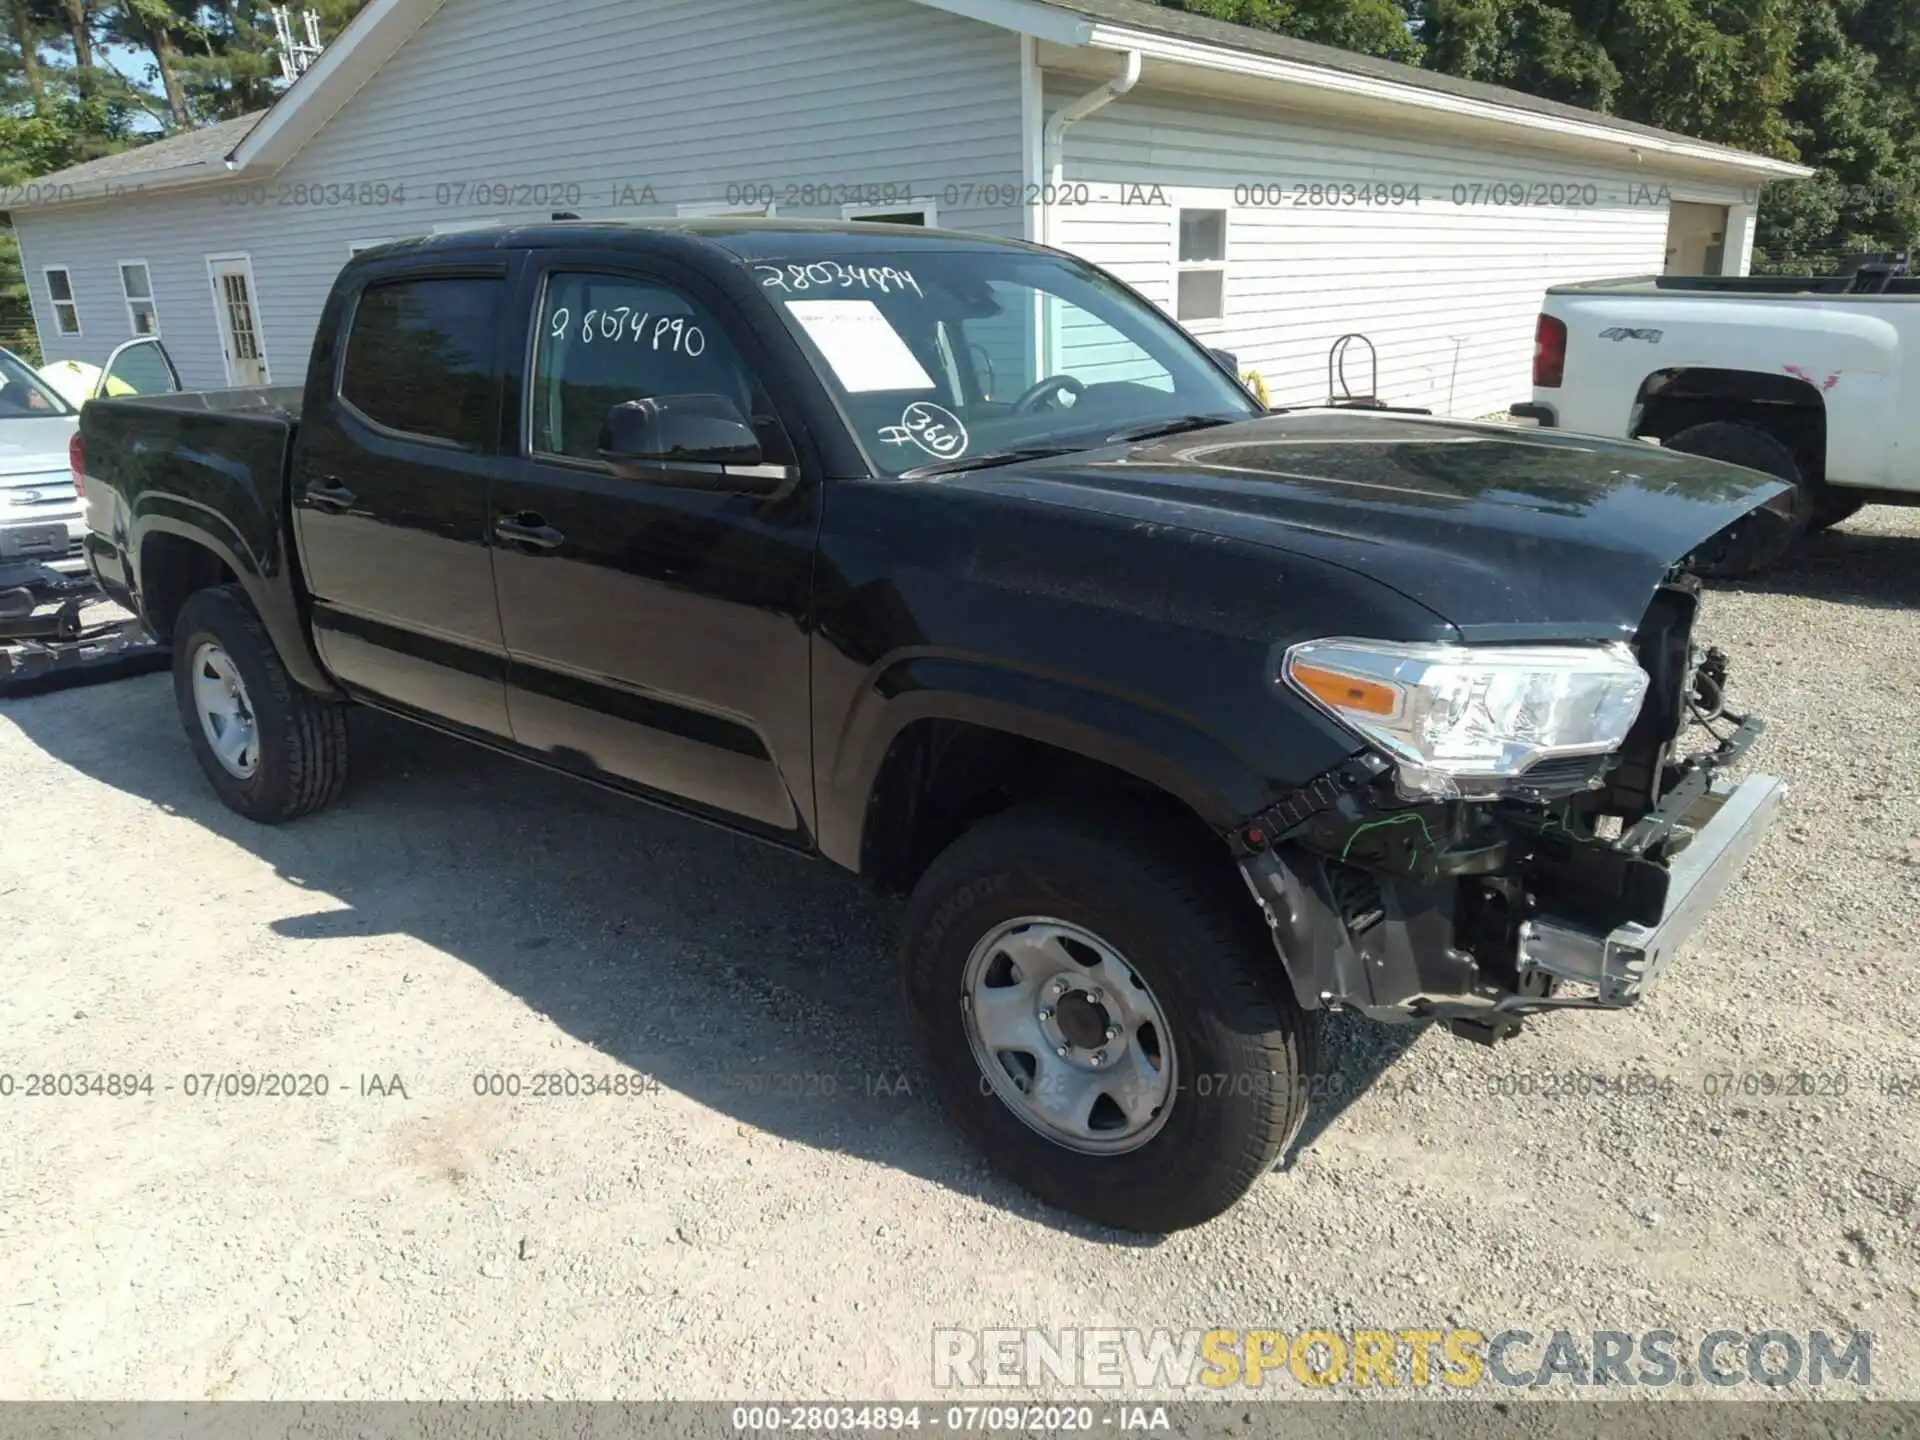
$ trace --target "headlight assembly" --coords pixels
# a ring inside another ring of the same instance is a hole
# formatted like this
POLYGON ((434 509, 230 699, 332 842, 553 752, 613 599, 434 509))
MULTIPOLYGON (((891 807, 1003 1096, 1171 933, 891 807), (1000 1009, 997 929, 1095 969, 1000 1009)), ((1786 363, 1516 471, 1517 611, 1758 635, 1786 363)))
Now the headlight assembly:
POLYGON ((1283 667, 1285 683, 1398 761, 1398 785, 1407 796, 1493 795, 1544 758, 1605 754, 1622 744, 1640 709, 1650 680, 1628 647, 1620 643, 1473 647, 1333 638, 1297 644, 1287 651, 1283 667))

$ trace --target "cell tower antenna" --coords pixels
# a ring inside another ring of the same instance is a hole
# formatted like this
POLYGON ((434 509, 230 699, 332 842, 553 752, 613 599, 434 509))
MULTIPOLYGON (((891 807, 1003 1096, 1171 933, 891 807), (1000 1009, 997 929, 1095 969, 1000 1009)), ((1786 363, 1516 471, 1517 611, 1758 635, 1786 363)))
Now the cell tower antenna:
POLYGON ((301 11, 299 31, 300 38, 296 38, 295 22, 287 6, 274 6, 272 12, 283 79, 290 84, 299 78, 320 54, 323 47, 320 34, 318 14, 310 9, 301 11))

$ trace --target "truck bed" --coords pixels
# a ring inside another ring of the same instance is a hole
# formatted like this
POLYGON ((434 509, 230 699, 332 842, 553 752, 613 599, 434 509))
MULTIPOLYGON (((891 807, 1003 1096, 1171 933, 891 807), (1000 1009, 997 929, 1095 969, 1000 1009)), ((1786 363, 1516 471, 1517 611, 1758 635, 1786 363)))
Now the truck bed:
POLYGON ((291 458, 303 399, 298 386, 250 388, 92 399, 83 408, 80 421, 89 503, 96 507, 89 547, 90 564, 110 595, 129 591, 130 557, 120 553, 107 537, 130 529, 136 517, 164 528, 177 521, 202 526, 217 518, 217 542, 235 574, 260 574, 284 584, 283 558, 288 552, 287 512, 291 458))
MULTIPOLYGON (((249 480, 253 487, 278 496, 282 490, 288 456, 301 413, 302 395, 300 387, 257 387, 93 399, 84 406, 81 425, 88 475, 128 494, 127 478, 157 464, 192 467, 216 463, 223 477, 249 480)), ((173 483, 160 487, 180 494, 177 475, 168 475, 173 483)))
POLYGON ((1672 439, 1715 422, 1761 430, 1785 446, 1799 478, 1822 498, 1823 513, 1842 517, 1862 503, 1920 503, 1920 467, 1914 464, 1913 435, 1920 391, 1911 357, 1920 344, 1920 278, 1892 274, 1885 266, 1848 277, 1644 277, 1558 286, 1547 292, 1541 318, 1531 411, 1570 431, 1611 437, 1672 439))
POLYGON ((1683 276, 1649 275, 1571 283, 1550 287, 1546 294, 1635 295, 1683 294, 1693 298, 1775 298, 1847 296, 1866 299, 1895 299, 1920 297, 1920 277, 1898 276, 1884 279, 1851 275, 1819 276, 1683 276))
POLYGON ((268 386, 101 398, 88 403, 105 408, 158 409, 164 411, 212 412, 218 414, 298 422, 304 393, 301 386, 268 386))

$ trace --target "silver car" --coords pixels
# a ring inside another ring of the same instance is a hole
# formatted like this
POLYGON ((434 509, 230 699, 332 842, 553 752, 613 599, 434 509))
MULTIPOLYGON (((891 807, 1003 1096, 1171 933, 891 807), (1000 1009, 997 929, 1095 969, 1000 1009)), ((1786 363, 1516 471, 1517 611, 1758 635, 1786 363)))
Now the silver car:
MULTIPOLYGON (((63 571, 83 572, 84 504, 73 483, 68 446, 78 427, 78 408, 16 356, 0 348, 0 561, 36 560, 63 571)), ((117 346, 92 382, 91 394, 154 394, 180 388, 172 364, 156 338, 142 337, 117 346)))
POLYGON ((70 475, 68 445, 77 428, 78 411, 13 354, 0 349, 0 561, 34 558, 63 569, 79 568, 84 531, 83 508, 70 475))

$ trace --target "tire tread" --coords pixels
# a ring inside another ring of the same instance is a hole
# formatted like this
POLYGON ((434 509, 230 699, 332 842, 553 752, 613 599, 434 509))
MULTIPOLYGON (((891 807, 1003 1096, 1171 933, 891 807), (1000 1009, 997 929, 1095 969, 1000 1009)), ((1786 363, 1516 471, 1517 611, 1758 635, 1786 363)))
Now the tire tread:
MULTIPOLYGON (((294 681, 281 663, 270 635, 239 585, 231 584, 195 592, 180 612, 175 641, 176 665, 189 664, 188 636, 197 629, 217 630, 231 648, 239 641, 254 652, 251 658, 265 674, 271 706, 253 705, 257 722, 267 710, 277 719, 278 741, 284 748, 286 770, 285 785, 242 811, 263 823, 280 823, 315 812, 337 799, 344 789, 348 768, 348 742, 345 705, 307 690, 294 681)), ((199 746, 194 717, 182 714, 190 737, 199 746)))
POLYGON ((1798 493, 1796 518, 1769 544, 1748 548, 1733 547, 1696 566, 1697 572, 1714 578, 1740 578, 1760 573, 1785 556, 1813 525, 1821 488, 1810 482, 1789 445, 1768 430, 1742 421, 1707 421, 1676 433, 1662 442, 1665 449, 1755 470, 1791 484, 1798 493))
MULTIPOLYGON (((1312 1030, 1297 1005, 1255 909, 1233 878, 1223 847, 1218 871, 1208 870, 1198 856, 1176 844, 1150 818, 1117 806, 1109 809, 1039 803, 991 817, 960 838, 927 872, 911 903, 904 948, 909 972, 926 926, 936 919, 937 899, 952 896, 968 877, 1068 846, 1091 846, 1109 868, 1126 872, 1114 882, 1130 890, 1150 885, 1200 933, 1207 954, 1218 962, 1205 966, 1211 1019, 1232 1016, 1227 1045, 1238 1051, 1235 1064, 1284 1079, 1260 1092, 1253 1123, 1239 1127, 1240 1137, 1233 1154, 1216 1157, 1186 1187, 1133 1201, 1130 1228, 1167 1231, 1203 1222, 1226 1210, 1266 1174, 1304 1123, 1309 1090, 1303 1079, 1312 1063, 1312 1030)), ((957 1116, 978 1144, 982 1138, 964 1116, 957 1116)))

